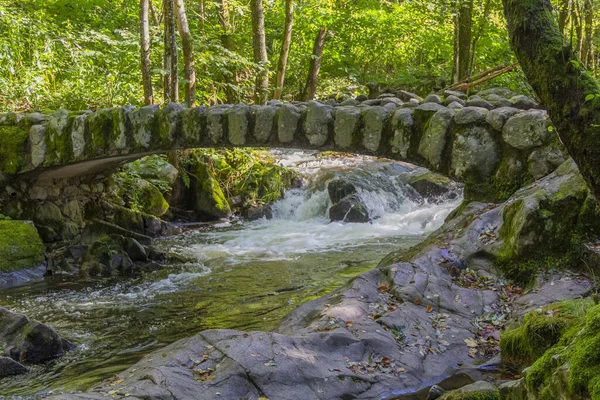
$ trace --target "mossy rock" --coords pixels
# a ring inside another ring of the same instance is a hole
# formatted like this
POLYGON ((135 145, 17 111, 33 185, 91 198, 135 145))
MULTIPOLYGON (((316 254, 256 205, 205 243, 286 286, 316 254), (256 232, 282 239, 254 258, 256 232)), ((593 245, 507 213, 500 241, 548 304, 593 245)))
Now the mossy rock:
POLYGON ((496 387, 488 382, 483 381, 480 381, 467 385, 461 388, 447 393, 441 396, 439 400, 500 400, 500 395, 496 387))
POLYGON ((196 211, 218 218, 227 216, 231 211, 230 205, 217 180, 211 170, 209 165, 202 162, 198 162, 195 173, 196 180, 196 211))
POLYGON ((542 321, 539 310, 533 311, 526 315, 523 325, 509 330, 502 335, 501 345, 504 360, 508 356, 521 358, 516 352, 524 351, 529 353, 533 363, 526 373, 525 378, 528 397, 542 400, 559 399, 600 399, 600 305, 596 305, 590 300, 574 300, 545 307, 546 313, 552 309, 559 312, 550 318, 552 322, 542 321), (526 333, 525 325, 532 325, 534 320, 538 328, 526 333))
MULTIPOLYGON (((0 173, 9 175, 13 175, 20 171, 25 162, 27 151, 27 146, 29 134, 29 126, 22 122, 16 125, 0 125, 0 173)), ((15 124, 16 124, 16 115, 12 119, 15 124)))
POLYGON ((138 180, 138 188, 139 192, 137 196, 140 206, 144 212, 157 217, 164 215, 169 210, 169 205, 160 191, 153 185, 143 180, 138 180))
POLYGON ((45 247, 33 223, 26 221, 19 221, 5 220, 0 222, 0 272, 9 272, 36 267, 43 263, 45 258, 45 247))
POLYGON ((512 325, 502 334, 500 345, 504 362, 519 368, 529 365, 543 355, 546 351, 560 342, 569 332, 569 338, 583 326, 585 313, 590 304, 577 301, 568 301, 562 303, 550 304, 526 314, 522 323, 512 325))

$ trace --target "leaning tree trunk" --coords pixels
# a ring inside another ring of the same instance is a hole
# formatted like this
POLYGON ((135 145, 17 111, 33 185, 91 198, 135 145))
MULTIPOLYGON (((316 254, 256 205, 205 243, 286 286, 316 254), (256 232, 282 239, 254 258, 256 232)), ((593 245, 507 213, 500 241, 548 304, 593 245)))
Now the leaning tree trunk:
POLYGON ((281 97, 285 81, 285 77, 287 68, 287 63, 292 39, 292 35, 294 11, 294 0, 285 0, 286 9, 285 18, 285 25, 283 38, 276 76, 275 89, 273 98, 279 100, 281 97))
POLYGON ((600 84, 591 75, 584 73, 582 64, 578 61, 569 42, 564 39, 560 32, 549 0, 503 0, 511 43, 529 82, 549 112, 552 121, 561 140, 579 167, 581 172, 598 200, 600 198, 600 84))
POLYGON ((266 47, 263 1, 261 0, 251 0, 251 4, 253 43, 254 62, 259 65, 260 70, 259 70, 256 78, 255 91, 255 104, 265 104, 268 99, 269 74, 268 65, 268 57, 266 47))
POLYGON ((165 72, 164 79, 164 101, 166 102, 170 101, 174 102, 178 102, 178 60, 176 36, 175 29, 174 4, 174 0, 164 0, 163 5, 164 27, 164 68, 165 72))
MULTIPOLYGON (((233 28, 230 17, 228 0, 219 0, 220 11, 218 14, 218 18, 222 31, 221 40, 223 47, 231 53, 235 53, 235 44, 233 38, 233 28)), ((233 87, 237 85, 237 71, 233 68, 228 68, 229 73, 224 76, 226 87, 225 91, 226 93, 227 103, 234 104, 238 102, 238 96, 236 91, 233 87)))
POLYGON ((144 93, 144 104, 147 105, 153 104, 154 101, 151 74, 150 48, 149 17, 149 0, 140 0, 140 10, 141 32, 140 38, 141 58, 141 70, 144 93))
POLYGON ((315 40, 306 84, 303 92, 303 96, 304 101, 308 101, 313 100, 316 94, 319 73, 321 65, 322 55, 327 33, 327 28, 321 28, 318 32, 315 40))
POLYGON ((461 81, 469 76, 469 70, 470 62, 472 27, 473 5, 473 0, 468 0, 459 2, 455 19, 454 57, 453 74, 453 81, 456 83, 461 81))
POLYGON ((182 45, 184 61, 184 75, 186 80, 185 91, 185 100, 188 107, 195 107, 195 85, 196 81, 193 42, 189 27, 184 4, 184 0, 176 0, 176 18, 180 36, 182 41, 182 45))

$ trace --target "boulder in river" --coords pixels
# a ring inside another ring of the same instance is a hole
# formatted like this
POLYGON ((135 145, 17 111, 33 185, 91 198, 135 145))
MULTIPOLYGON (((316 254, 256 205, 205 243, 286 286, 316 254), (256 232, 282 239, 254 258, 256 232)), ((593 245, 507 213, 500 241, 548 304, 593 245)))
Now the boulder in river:
POLYGON ((332 222, 335 221, 339 221, 353 223, 366 223, 370 220, 368 211, 366 207, 362 202, 358 195, 353 194, 345 197, 335 204, 329 209, 329 216, 332 222))
POLYGON ((0 343, 4 348, 4 355, 9 357, 21 363, 36 363, 50 360, 62 355, 75 347, 72 343, 67 340, 62 338, 50 327, 39 322, 30 320, 24 315, 17 314, 0 307, 0 343))
POLYGON ((0 379, 5 377, 24 374, 28 371, 27 367, 20 363, 8 357, 0 356, 0 379))
POLYGON ((434 203, 438 203, 450 199, 455 199, 458 195, 456 191, 456 184, 448 178, 444 176, 430 172, 429 172, 415 176, 411 179, 408 184, 425 199, 434 203))

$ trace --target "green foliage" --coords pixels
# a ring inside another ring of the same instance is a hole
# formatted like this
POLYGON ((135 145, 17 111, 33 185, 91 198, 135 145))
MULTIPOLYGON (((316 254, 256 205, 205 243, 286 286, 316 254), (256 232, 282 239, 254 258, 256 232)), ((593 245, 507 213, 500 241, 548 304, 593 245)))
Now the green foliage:
MULTIPOLYGON (((22 2, 0 0, 0 89, 0 110, 49 109, 67 108, 75 110, 127 104, 140 105, 143 98, 139 62, 139 3, 122 0, 107 2, 96 0, 33 0, 22 2)), ((454 1, 408 0, 403 1, 377 0, 308 0, 296 2, 293 41, 289 58, 284 98, 295 99, 305 82, 315 36, 319 28, 326 27, 330 33, 324 50, 318 96, 353 96, 388 85, 396 85, 422 93, 448 82, 452 71, 454 1)), ((264 67, 253 63, 250 14, 248 1, 230 0, 231 31, 227 33, 232 39, 235 50, 231 51, 222 46, 223 31, 219 23, 220 2, 207 0, 203 19, 199 2, 186 2, 190 30, 194 39, 198 103, 224 103, 226 90, 232 90, 242 101, 251 102, 256 73, 264 67), (233 83, 225 83, 231 77, 235 78, 233 83)), ((486 9, 486 0, 476 0, 474 21, 479 37, 473 72, 512 61, 513 57, 508 45, 500 2, 494 2, 486 9)), ((271 76, 277 63, 284 27, 284 1, 265 2, 266 37, 271 76)), ((160 103, 162 94, 162 28, 150 20, 151 58, 155 100, 160 103)))
POLYGON ((284 191, 290 187, 292 180, 296 175, 294 171, 276 164, 266 151, 242 149, 236 149, 223 150, 207 149, 196 149, 184 155, 180 162, 180 168, 187 172, 182 173, 182 177, 192 173, 198 164, 205 164, 208 170, 208 174, 217 181, 226 198, 230 200, 239 196, 244 202, 256 202, 271 203, 281 198, 284 191))

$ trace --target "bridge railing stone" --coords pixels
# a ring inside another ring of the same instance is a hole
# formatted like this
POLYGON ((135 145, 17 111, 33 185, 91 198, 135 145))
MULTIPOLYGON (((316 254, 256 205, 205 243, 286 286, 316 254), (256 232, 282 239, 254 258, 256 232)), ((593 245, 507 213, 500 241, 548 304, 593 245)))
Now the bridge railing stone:
POLYGON ((239 104, 189 108, 173 103, 138 108, 129 106, 78 112, 59 110, 50 114, 32 113, 0 113, 0 172, 7 179, 25 174, 34 178, 41 173, 79 163, 108 161, 115 158, 131 159, 143 155, 177 149, 211 147, 281 147, 338 151, 374 155, 417 164, 465 183, 466 197, 471 200, 499 201, 505 199, 518 188, 553 171, 566 157, 545 111, 533 108, 536 103, 522 96, 508 99, 499 95, 500 91, 467 98, 459 93, 447 93, 445 97, 430 96, 425 100, 390 95, 360 103, 354 100, 342 103, 314 101, 306 103, 284 103, 275 101, 263 106, 239 104))

